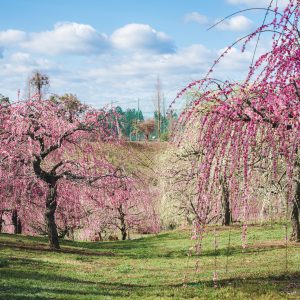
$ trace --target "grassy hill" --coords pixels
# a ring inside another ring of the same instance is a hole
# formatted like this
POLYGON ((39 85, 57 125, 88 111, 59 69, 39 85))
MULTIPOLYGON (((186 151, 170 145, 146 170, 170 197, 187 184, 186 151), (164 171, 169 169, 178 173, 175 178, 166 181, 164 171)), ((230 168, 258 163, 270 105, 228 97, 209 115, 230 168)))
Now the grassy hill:
POLYGON ((114 144, 112 145, 104 145, 104 150, 107 154, 108 160, 115 164, 124 168, 129 174, 133 174, 144 179, 146 177, 150 177, 157 176, 156 172, 159 164, 159 159, 162 154, 171 146, 166 142, 149 142, 143 141, 141 142, 126 142, 122 143, 118 146, 114 144))
POLYGON ((200 257, 188 256, 188 250, 195 244, 190 239, 190 230, 179 230, 148 236, 133 240, 95 243, 62 241, 62 250, 58 252, 47 251, 47 241, 43 238, 0 234, 0 299, 140 299, 300 299, 300 245, 289 243, 287 249, 285 246, 283 225, 254 226, 249 228, 248 240, 249 244, 248 248, 243 250, 241 246, 241 228, 236 226, 228 230, 217 226, 216 231, 217 249, 215 249, 215 238, 212 228, 209 228, 203 244, 203 252, 200 257), (217 269, 218 279, 214 288, 213 273, 217 269), (199 257, 200 263, 200 272, 195 271, 196 262, 199 257), (228 243, 230 231, 230 245, 228 243))

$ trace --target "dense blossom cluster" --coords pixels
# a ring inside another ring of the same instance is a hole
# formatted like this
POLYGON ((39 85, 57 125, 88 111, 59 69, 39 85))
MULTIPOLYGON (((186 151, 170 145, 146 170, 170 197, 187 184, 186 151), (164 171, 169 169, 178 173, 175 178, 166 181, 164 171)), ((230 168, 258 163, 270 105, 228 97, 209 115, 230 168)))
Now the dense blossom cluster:
POLYGON ((134 206, 136 210, 141 209, 137 203, 146 203, 148 199, 140 198, 138 181, 127 174, 123 169, 109 161, 107 154, 103 149, 105 144, 110 143, 116 144, 120 143, 117 133, 116 124, 118 117, 112 110, 101 110, 87 109, 83 112, 74 113, 69 111, 62 103, 58 103, 48 100, 34 100, 1 106, 1 145, 0 150, 1 162, 0 166, 1 178, 0 184, 1 198, 1 212, 16 212, 23 225, 23 233, 48 233, 51 248, 59 248, 58 235, 72 234, 76 228, 95 233, 100 231, 106 219, 112 220, 113 213, 119 212, 122 206, 121 221, 126 230, 138 218, 128 212, 128 206, 134 206))

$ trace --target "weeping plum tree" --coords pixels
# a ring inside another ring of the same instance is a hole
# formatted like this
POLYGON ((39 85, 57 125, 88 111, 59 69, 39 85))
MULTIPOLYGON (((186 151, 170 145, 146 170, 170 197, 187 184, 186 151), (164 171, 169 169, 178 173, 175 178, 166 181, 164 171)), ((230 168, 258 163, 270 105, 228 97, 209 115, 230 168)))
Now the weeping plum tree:
MULTIPOLYGON (((227 179, 222 177, 219 184, 221 191, 221 196, 215 195, 214 199, 220 202, 220 209, 212 211, 213 206, 209 205, 200 210, 197 206, 198 198, 198 187, 200 183, 198 166, 205 158, 202 152, 202 150, 197 143, 198 142, 191 134, 192 130, 194 136, 195 136, 198 131, 197 124, 193 124, 193 128, 189 127, 188 138, 181 141, 179 149, 173 149, 176 151, 169 151, 165 159, 167 164, 163 166, 164 182, 164 188, 165 192, 163 201, 167 201, 169 206, 172 202, 172 210, 177 209, 177 214, 184 215, 187 222, 190 223, 194 220, 199 218, 199 222, 204 222, 205 224, 217 222, 221 220, 222 224, 226 226, 230 225, 232 221, 232 216, 230 196, 228 188, 227 179)), ((178 219, 175 215, 173 219, 175 225, 179 219, 178 219)))
MULTIPOLYGON (((270 1, 270 5, 266 12, 275 16, 270 23, 266 22, 254 32, 245 38, 243 49, 247 46, 248 42, 264 32, 272 32, 272 49, 258 58, 250 68, 248 75, 242 83, 223 82, 210 78, 213 67, 204 79, 193 82, 183 90, 179 94, 174 101, 192 89, 197 89, 197 98, 181 115, 178 122, 179 144, 182 137, 189 138, 189 133, 196 123, 199 129, 196 135, 196 140, 204 155, 198 166, 199 177, 197 210, 200 216, 204 213, 204 207, 215 205, 213 210, 217 213, 220 208, 218 203, 214 199, 216 190, 221 197, 222 191, 219 185, 221 179, 226 177, 231 199, 241 202, 241 212, 245 221, 253 207, 251 195, 251 185, 255 168, 261 162, 272 161, 272 177, 274 181, 278 180, 278 163, 283 164, 286 176, 286 182, 287 206, 291 206, 292 234, 291 238, 296 241, 300 241, 299 217, 300 187, 300 167, 299 158, 300 136, 300 41, 299 25, 300 9, 300 2, 290 0, 283 12, 279 12, 278 8, 272 6, 274 1, 270 1)), ((221 57, 231 50, 230 46, 221 57)), ((242 234, 245 238, 246 224, 242 234)), ((198 224, 199 228, 204 224, 198 224)))
POLYGON ((116 183, 120 178, 124 179, 120 171, 106 160, 106 156, 100 154, 104 151, 99 151, 103 143, 117 141, 116 137, 112 128, 112 112, 108 113, 104 110, 99 111, 88 109, 80 116, 74 114, 71 122, 68 111, 58 103, 39 99, 10 105, 1 115, 1 155, 2 159, 1 170, 1 192, 3 197, 8 178, 13 182, 14 193, 8 197, 13 203, 17 203, 21 209, 25 207, 33 212, 39 206, 34 206, 33 202, 40 203, 42 198, 45 209, 44 214, 49 241, 51 249, 60 249, 55 214, 58 206, 64 208, 72 207, 76 218, 76 206, 88 206, 88 202, 96 198, 104 201, 105 187, 116 183))

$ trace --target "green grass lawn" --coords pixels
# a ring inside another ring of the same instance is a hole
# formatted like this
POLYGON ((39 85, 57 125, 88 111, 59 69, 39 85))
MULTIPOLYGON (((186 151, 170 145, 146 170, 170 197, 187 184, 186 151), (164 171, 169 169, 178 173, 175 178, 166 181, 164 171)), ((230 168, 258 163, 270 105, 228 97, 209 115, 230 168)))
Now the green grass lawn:
POLYGON ((231 246, 228 248, 229 229, 217 228, 216 234, 217 242, 217 252, 214 246, 214 233, 210 229, 204 240, 202 256, 198 257, 194 256, 187 256, 188 250, 194 243, 190 238, 190 232, 186 230, 167 232, 154 236, 149 236, 129 241, 103 242, 94 243, 62 241, 62 252, 48 252, 45 238, 0 234, 0 299, 121 299, 125 298, 136 299, 300 299, 300 245, 290 243, 286 250, 284 238, 284 228, 282 225, 249 227, 248 238, 248 248, 243 250, 241 246, 241 227, 232 227, 230 231, 231 246), (216 288, 212 279, 215 268, 219 274, 216 288), (200 263, 200 271, 196 273, 195 269, 197 258, 200 263))

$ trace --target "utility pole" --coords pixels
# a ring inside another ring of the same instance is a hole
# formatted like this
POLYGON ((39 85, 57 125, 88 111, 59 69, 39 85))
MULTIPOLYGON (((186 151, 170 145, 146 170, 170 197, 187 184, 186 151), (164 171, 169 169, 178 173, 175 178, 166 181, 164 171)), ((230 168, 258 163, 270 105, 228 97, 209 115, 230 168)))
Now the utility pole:
POLYGON ((138 124, 140 121, 140 100, 138 97, 137 103, 138 107, 137 108, 138 117, 136 123, 136 141, 138 141, 138 124))
POLYGON ((163 117, 166 117, 166 106, 164 93, 162 97, 163 101, 163 117))
POLYGON ((30 78, 28 78, 27 83, 26 83, 28 91, 27 90, 28 94, 28 100, 30 100, 31 96, 31 87, 30 78))
POLYGON ((157 121, 157 125, 158 141, 160 141, 161 133, 161 85, 159 75, 157 78, 156 90, 157 102, 157 116, 158 120, 157 121))
POLYGON ((162 108, 163 110, 162 127, 161 125, 162 129, 163 134, 166 130, 166 103, 164 94, 162 94, 163 106, 162 108))
MULTIPOLYGON (((120 126, 119 121, 120 120, 116 119, 116 126, 118 139, 120 140, 122 136, 122 134, 120 126)), ((115 101, 111 100, 111 109, 113 109, 113 105, 116 103, 118 103, 118 101, 115 101)))

